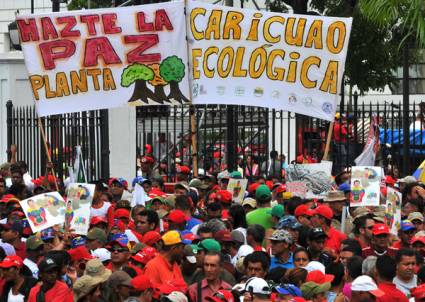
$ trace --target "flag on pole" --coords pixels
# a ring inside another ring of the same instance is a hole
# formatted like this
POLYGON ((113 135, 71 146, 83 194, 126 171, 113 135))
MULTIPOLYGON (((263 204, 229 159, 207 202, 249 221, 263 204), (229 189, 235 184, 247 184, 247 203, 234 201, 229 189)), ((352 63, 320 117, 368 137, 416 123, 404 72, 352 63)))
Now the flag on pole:
POLYGON ((358 166, 375 166, 376 155, 378 151, 379 147, 379 128, 376 115, 372 115, 367 142, 364 147, 363 151, 355 160, 355 164, 358 166))
POLYGON ((82 183, 86 183, 87 181, 86 174, 83 157, 82 158, 82 153, 81 146, 77 144, 76 149, 76 155, 73 168, 73 180, 72 182, 82 183))

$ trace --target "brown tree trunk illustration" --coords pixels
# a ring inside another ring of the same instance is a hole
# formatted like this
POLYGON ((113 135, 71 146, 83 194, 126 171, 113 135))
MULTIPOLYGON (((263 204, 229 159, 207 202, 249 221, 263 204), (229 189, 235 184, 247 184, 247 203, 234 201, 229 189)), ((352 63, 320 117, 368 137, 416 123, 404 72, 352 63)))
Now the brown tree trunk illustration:
POLYGON ((168 96, 168 99, 173 99, 178 102, 181 103, 185 102, 189 102, 189 100, 184 96, 179 87, 178 82, 174 81, 170 81, 170 92, 168 96))
POLYGON ((148 104, 150 99, 156 102, 161 103, 162 103, 152 91, 147 87, 146 82, 147 81, 141 80, 136 80, 135 83, 135 87, 133 93, 133 94, 128 102, 134 102, 138 100, 140 100, 145 103, 148 104))
POLYGON ((161 104, 163 104, 165 100, 165 102, 171 102, 168 99, 167 95, 165 94, 164 87, 163 85, 156 85, 154 89, 154 93, 158 99, 161 104))

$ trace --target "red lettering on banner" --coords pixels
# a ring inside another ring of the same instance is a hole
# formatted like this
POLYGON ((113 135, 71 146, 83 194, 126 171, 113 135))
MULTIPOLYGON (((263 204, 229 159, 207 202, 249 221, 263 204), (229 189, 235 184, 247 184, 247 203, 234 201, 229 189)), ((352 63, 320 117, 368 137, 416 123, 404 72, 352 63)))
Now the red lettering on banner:
POLYGON ((17 20, 17 24, 19 28, 20 36, 20 38, 22 42, 35 41, 39 41, 39 34, 37 28, 36 20, 33 18, 29 19, 25 20, 21 19, 17 20))
POLYGON ((81 34, 79 30, 73 30, 73 28, 77 25, 77 21, 75 17, 76 16, 67 16, 63 17, 58 17, 56 20, 58 24, 65 24, 64 28, 60 31, 60 34, 62 38, 73 37, 77 37, 81 36, 81 34))
POLYGON ((124 36, 124 43, 128 44, 135 43, 140 43, 138 47, 131 51, 127 53, 127 59, 128 63, 150 63, 157 62, 161 61, 161 53, 144 54, 145 51, 150 48, 159 43, 159 39, 157 34, 144 34, 142 35, 136 35, 124 36))
POLYGON ((155 30, 158 31, 162 31, 163 27, 164 27, 168 30, 172 31, 173 29, 173 27, 165 10, 163 9, 161 9, 155 12, 155 30))
POLYGON ((106 34, 113 34, 120 33, 122 32, 122 28, 118 26, 116 26, 117 14, 115 13, 111 13, 107 14, 103 14, 102 17, 102 21, 105 35, 106 34))
POLYGON ((43 17, 40 19, 42 32, 43 38, 43 40, 56 39, 58 38, 58 34, 57 33, 54 25, 50 17, 43 17))
POLYGON ((121 62, 120 58, 116 53, 113 47, 109 41, 106 37, 97 37, 99 38, 94 38, 86 40, 84 59, 84 66, 87 67, 97 66, 99 57, 100 56, 102 57, 104 62, 106 65, 113 64, 120 64, 121 62))
POLYGON ((41 43, 40 42, 39 47, 45 69, 48 70, 55 69, 56 67, 55 61, 58 59, 62 59, 71 57, 75 53, 76 47, 73 41, 62 39, 64 40, 59 40, 41 43))
POLYGON ((154 30, 154 26, 152 22, 146 22, 145 13, 143 12, 139 12, 138 14, 137 12, 137 17, 138 31, 141 32, 152 31, 154 30))
POLYGON ((99 15, 84 15, 80 17, 80 21, 83 23, 86 23, 87 25, 88 34, 91 36, 95 36, 97 34, 95 25, 99 22, 100 18, 99 19, 99 15))

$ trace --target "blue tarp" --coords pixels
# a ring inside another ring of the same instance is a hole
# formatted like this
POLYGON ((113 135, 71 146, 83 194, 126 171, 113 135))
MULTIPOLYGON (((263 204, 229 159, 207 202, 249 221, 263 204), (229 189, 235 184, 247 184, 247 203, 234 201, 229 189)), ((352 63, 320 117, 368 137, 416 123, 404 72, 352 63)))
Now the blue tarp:
MULTIPOLYGON (((386 129, 380 128, 380 144, 386 144, 386 143, 390 144, 394 147, 396 145, 400 145, 400 152, 402 152, 403 138, 403 129, 386 129)), ((409 149, 411 154, 425 155, 425 130, 410 130, 410 145, 409 149)))

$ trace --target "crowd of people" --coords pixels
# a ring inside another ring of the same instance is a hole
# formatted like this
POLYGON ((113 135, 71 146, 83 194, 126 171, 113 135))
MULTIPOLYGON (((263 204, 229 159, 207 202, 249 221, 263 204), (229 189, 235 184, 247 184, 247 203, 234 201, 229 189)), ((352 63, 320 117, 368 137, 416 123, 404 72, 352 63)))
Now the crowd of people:
MULTIPOLYGON (((321 199, 303 199, 288 192, 280 170, 268 177, 257 176, 248 185, 242 201, 237 203, 227 188, 230 178, 242 179, 244 173, 223 171, 217 175, 192 176, 190 168, 182 165, 177 168, 176 181, 170 190, 161 177, 146 174, 136 177, 130 184, 124 178, 111 178, 106 182, 98 181, 90 212, 90 227, 86 236, 78 236, 61 224, 33 234, 19 201, 40 193, 55 190, 50 177, 32 180, 23 162, 5 163, 0 168, 0 226, 1 232, 0 255, 0 302, 48 302, 89 301, 138 302, 164 301, 180 302, 289 301, 337 302, 346 301, 362 302, 425 301, 425 243, 424 210, 425 190, 423 185, 410 176, 400 179, 386 178, 386 185, 402 192, 401 222, 396 235, 388 226, 389 219, 382 207, 351 207, 345 215, 350 194, 350 171, 344 171, 334 177, 334 189, 321 199), (150 199, 143 204, 132 204, 129 197, 135 185, 141 185, 150 199)), ((151 163, 152 157, 141 157, 141 164, 151 163)))

